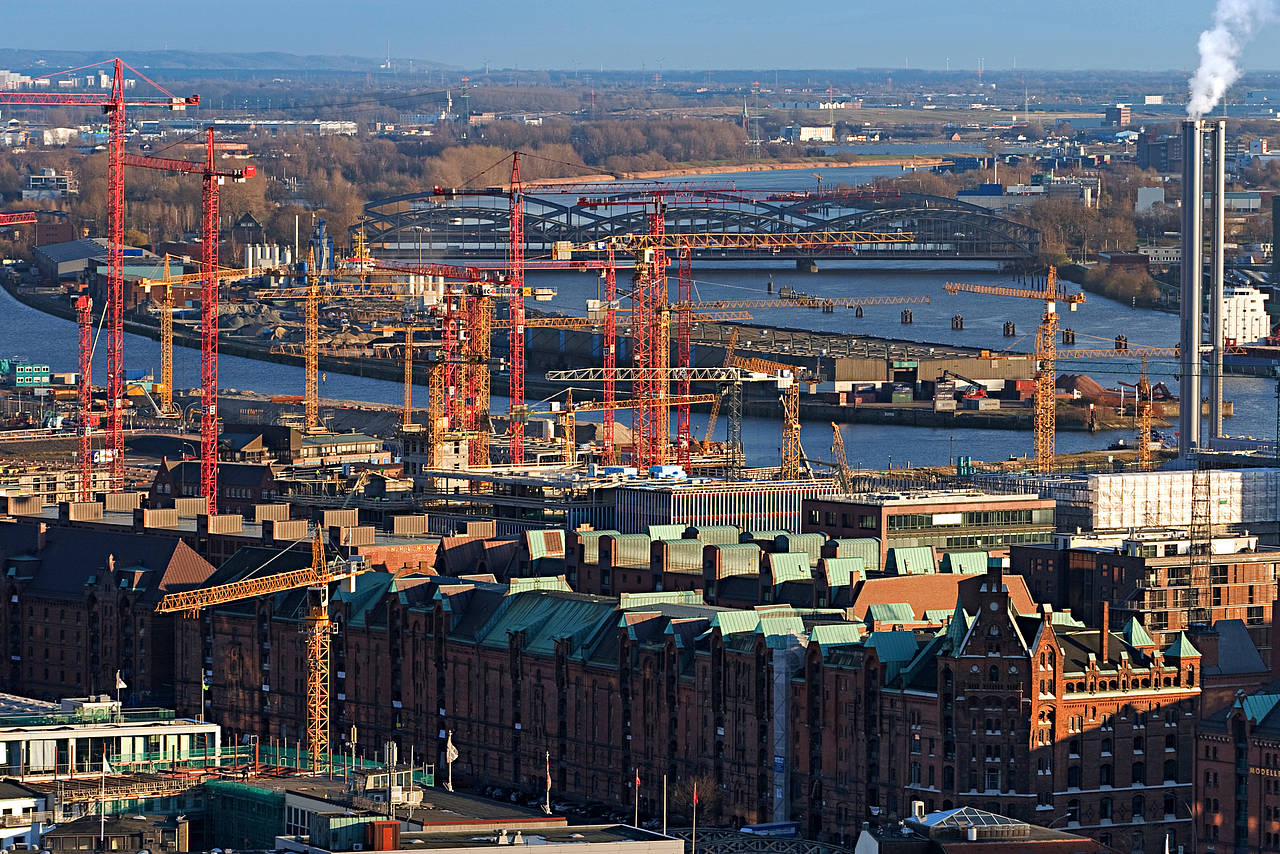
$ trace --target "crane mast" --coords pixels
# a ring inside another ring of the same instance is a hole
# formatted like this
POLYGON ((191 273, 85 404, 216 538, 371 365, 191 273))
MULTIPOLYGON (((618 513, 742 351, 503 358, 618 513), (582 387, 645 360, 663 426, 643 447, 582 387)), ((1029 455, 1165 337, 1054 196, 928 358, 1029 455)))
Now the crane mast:
POLYGON ((307 743, 313 770, 323 770, 329 761, 330 645, 333 623, 330 613, 330 584, 351 580, 367 570, 361 564, 337 560, 331 563, 326 560, 321 534, 317 527, 312 544, 312 561, 306 568, 204 588, 169 594, 163 597, 156 608, 156 613, 180 613, 190 617, 196 617, 202 609, 301 588, 308 589, 307 612, 302 631, 305 637, 307 661, 306 702, 307 720, 307 743))

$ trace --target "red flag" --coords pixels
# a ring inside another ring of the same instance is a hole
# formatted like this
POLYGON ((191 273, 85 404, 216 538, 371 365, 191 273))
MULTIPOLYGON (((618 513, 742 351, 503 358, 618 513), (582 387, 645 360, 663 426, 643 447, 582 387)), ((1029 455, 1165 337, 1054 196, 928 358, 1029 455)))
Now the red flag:
POLYGON ((693 788, 693 794, 692 796, 693 804, 695 807, 698 803, 697 785, 695 781, 693 788))
POLYGON ((549 755, 546 761, 546 790, 549 792, 552 786, 552 780, 551 776, 549 760, 549 755))
POLYGON ((637 789, 641 786, 641 779, 637 768, 635 772, 635 785, 637 789))

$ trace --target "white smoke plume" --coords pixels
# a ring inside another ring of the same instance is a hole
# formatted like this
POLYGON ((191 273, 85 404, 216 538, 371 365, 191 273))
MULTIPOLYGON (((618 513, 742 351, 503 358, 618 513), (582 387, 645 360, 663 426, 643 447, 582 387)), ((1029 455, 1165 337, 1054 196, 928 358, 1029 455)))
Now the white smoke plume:
POLYGON ((1252 37, 1257 28, 1271 19, 1275 13, 1274 0, 1218 0, 1213 17, 1213 27, 1201 33, 1198 43, 1200 63, 1195 75, 1190 80, 1190 97, 1186 111, 1191 118, 1199 118, 1210 112, 1220 101, 1228 88, 1238 79, 1241 73, 1237 61, 1245 45, 1252 37))

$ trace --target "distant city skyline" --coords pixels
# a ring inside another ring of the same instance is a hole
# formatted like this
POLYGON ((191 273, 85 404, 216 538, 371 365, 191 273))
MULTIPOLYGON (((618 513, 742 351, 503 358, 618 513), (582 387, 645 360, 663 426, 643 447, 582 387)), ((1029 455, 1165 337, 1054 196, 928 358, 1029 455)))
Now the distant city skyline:
MULTIPOLYGON (((785 7, 757 0, 694 2, 651 0, 646 4, 552 0, 534 4, 495 0, 440 4, 393 0, 371 0, 358 4, 321 0, 298 4, 266 0, 222 0, 210 16, 196 15, 190 6, 157 0, 137 0, 125 7, 82 4, 34 4, 0 0, 5 29, 0 48, 100 50, 106 55, 161 49, 240 53, 266 51, 426 60, 460 68, 596 70, 810 69, 897 68, 1006 71, 1010 69, 1192 71, 1197 64, 1196 41, 1210 23, 1214 4, 1208 0, 1169 0, 1155 10, 1147 4, 1082 0, 1067 10, 1045 4, 1037 9, 984 9, 936 0, 897 5, 810 7, 785 7)), ((1263 29, 1241 59, 1246 72, 1280 69, 1273 23, 1263 29)))

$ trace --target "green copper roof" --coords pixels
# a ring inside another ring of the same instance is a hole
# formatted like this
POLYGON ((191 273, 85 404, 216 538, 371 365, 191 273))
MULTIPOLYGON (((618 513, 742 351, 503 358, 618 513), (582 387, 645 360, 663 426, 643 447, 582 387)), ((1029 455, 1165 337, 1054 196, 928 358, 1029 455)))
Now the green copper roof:
POLYGON ((710 624, 712 628, 720 628, 722 636, 746 632, 755 632, 759 625, 759 616, 753 611, 732 610, 717 612, 712 616, 710 624))
POLYGON ((1132 616, 1123 628, 1122 633, 1129 645, 1138 648, 1155 646, 1155 643, 1149 634, 1142 625, 1132 616))
POLYGON ((890 548, 887 553, 885 568, 886 572, 902 575, 933 574, 936 570, 933 548, 929 546, 917 546, 915 547, 898 547, 890 548))
POLYGON ((660 540, 662 552, 665 556, 665 564, 662 568, 666 571, 702 574, 704 541, 696 539, 660 540))
POLYGON ((1173 658, 1184 659, 1202 656, 1189 640, 1184 632, 1179 632, 1178 636, 1174 643, 1166 650, 1164 654, 1166 658, 1173 658))
POLYGON ((872 538, 842 538, 829 541, 825 548, 829 555, 834 549, 834 555, 839 558, 852 557, 860 557, 864 559, 866 569, 870 571, 878 571, 880 567, 880 544, 878 539, 872 538))
POLYGON ((638 608, 667 603, 674 604, 699 605, 703 604, 703 598, 701 592, 697 590, 690 590, 686 591, 672 591, 637 593, 620 592, 620 609, 638 608))
POLYGON ((648 526, 648 535, 650 539, 654 541, 665 540, 677 540, 682 539, 685 529, 685 525, 673 524, 656 524, 648 526))
POLYGON ((698 526, 687 529, 705 544, 718 544, 739 543, 740 530, 733 526, 698 526))
POLYGON ((844 588, 851 587, 855 581, 865 580, 865 560, 861 557, 838 557, 836 558, 823 558, 821 562, 826 572, 828 588, 844 588))
POLYGON ((1248 719, 1256 723, 1261 723, 1275 708, 1280 702, 1280 694, 1256 694, 1243 699, 1243 709, 1248 719))
POLYGON ((876 631, 867 636, 866 645, 876 650, 878 656, 882 662, 908 663, 917 653, 917 644, 914 633, 908 630, 896 630, 894 631, 876 631))
POLYGON ((866 623, 910 624, 918 622, 910 603, 873 603, 867 608, 866 623))
POLYGON ((971 551, 967 552, 952 552, 942 555, 938 572, 970 575, 986 573, 988 566, 988 553, 984 551, 971 551))
POLYGON ((823 624, 815 625, 810 631, 810 641, 824 648, 861 643, 863 638, 863 629, 856 623, 841 623, 839 624, 823 624))
POLYGON ((771 569, 774 587, 787 582, 810 580, 812 576, 808 556, 801 552, 777 552, 768 555, 768 561, 771 569))
POLYGON ((819 533, 789 534, 777 536, 774 541, 774 548, 775 552, 804 553, 808 556, 809 566, 815 566, 821 556, 823 546, 826 541, 826 535, 819 533))

